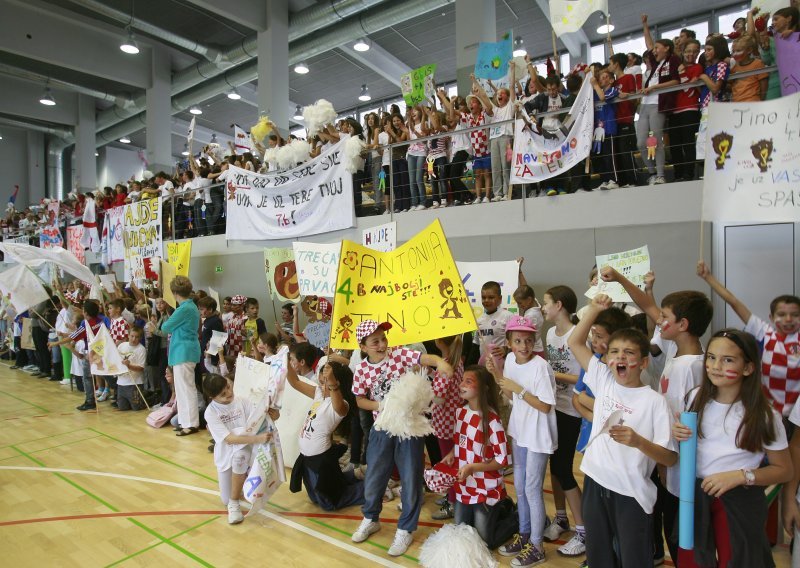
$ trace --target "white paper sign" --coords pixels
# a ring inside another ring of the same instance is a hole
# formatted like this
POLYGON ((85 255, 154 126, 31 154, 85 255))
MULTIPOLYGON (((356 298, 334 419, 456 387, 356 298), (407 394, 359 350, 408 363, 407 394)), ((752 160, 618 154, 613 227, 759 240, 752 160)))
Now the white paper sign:
POLYGON ((731 103, 712 103, 709 108, 703 195, 703 220, 716 221, 778 222, 796 222, 800 217, 800 171, 796 168, 800 162, 800 92, 764 102, 731 103))
MULTIPOLYGON (((641 289, 644 289, 644 277, 650 270, 650 257, 647 245, 639 248, 617 253, 596 256, 596 265, 599 272, 603 267, 610 266, 641 289)), ((606 282, 600 281, 597 286, 592 286, 584 295, 589 298, 593 298, 600 293, 608 295, 613 302, 623 302, 627 303, 632 301, 630 297, 619 282, 606 282)))
POLYGON ((473 262, 463 262, 457 261, 456 264, 469 300, 474 312, 479 315, 483 312, 481 297, 481 288, 486 281, 497 281, 501 287, 501 307, 514 313, 518 311, 512 295, 518 286, 519 272, 519 265, 517 261, 473 262))
POLYGON ((345 170, 341 154, 344 142, 340 142, 316 158, 293 169, 277 173, 259 174, 232 166, 218 178, 226 183, 225 195, 227 204, 226 239, 254 240, 284 239, 307 236, 349 228, 355 226, 352 175, 345 170))
POLYGON ((309 343, 323 350, 329 345, 331 324, 330 320, 326 321, 321 321, 313 322, 307 325, 303 333, 309 343))
POLYGON ((228 338, 228 333, 214 330, 212 332, 212 336, 209 341, 206 352, 211 355, 218 355, 222 349, 228 338))
POLYGON ((293 247, 296 270, 300 295, 312 295, 333 298, 335 294, 341 246, 341 242, 325 244, 306 242, 294 242, 293 247))
POLYGON ((608 433, 612 426, 619 425, 624 418, 625 413, 624 410, 619 409, 612 412, 607 419, 598 433, 589 440, 584 449, 584 453, 593 442, 602 435, 608 433))
POLYGON ((104 289, 110 294, 114 293, 116 281, 116 278, 114 274, 102 274, 98 276, 104 289))
POLYGON ((367 247, 380 252, 390 252, 396 249, 396 221, 391 222, 362 230, 362 244, 367 247))
POLYGON ((550 137, 546 137, 526 126, 524 120, 517 120, 515 126, 515 134, 511 167, 512 171, 511 184, 521 184, 542 181, 553 177, 572 168, 586 159, 590 153, 593 135, 594 110, 591 85, 586 78, 569 113, 570 120, 574 120, 566 135, 560 131, 553 132, 550 137))

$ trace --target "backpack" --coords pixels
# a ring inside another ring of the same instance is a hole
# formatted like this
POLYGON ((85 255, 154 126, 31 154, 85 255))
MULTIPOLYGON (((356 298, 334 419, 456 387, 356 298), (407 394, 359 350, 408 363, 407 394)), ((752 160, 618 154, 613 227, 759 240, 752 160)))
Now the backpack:
POLYGON ((162 406, 150 412, 146 419, 148 425, 154 428, 160 428, 166 424, 177 412, 177 409, 175 401, 162 405, 162 406))
POLYGON ((510 497, 506 497, 491 508, 488 526, 492 527, 492 531, 487 540, 487 545, 489 549, 493 550, 508 541, 519 532, 519 523, 517 507, 510 497))

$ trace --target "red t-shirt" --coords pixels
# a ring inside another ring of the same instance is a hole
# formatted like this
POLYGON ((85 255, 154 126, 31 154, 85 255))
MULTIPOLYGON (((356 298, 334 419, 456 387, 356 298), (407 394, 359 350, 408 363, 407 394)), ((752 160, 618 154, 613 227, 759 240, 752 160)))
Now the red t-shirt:
POLYGON ((124 193, 117 193, 115 196, 114 206, 116 207, 125 205, 125 201, 127 197, 128 196, 124 193))
MULTIPOLYGON (((633 124, 634 121, 635 109, 633 102, 618 97, 616 103, 616 120, 618 124, 633 124)), ((623 74, 615 81, 614 86, 622 93, 631 94, 637 92, 637 84, 636 77, 630 74, 623 74)))
MULTIPOLYGON (((696 87, 691 87, 677 92, 675 108, 674 112, 676 112, 699 109, 699 89, 696 87)), ((696 64, 684 65, 684 72, 680 74, 680 79, 681 83, 685 83, 693 81, 699 77, 703 72, 703 66, 696 64)))

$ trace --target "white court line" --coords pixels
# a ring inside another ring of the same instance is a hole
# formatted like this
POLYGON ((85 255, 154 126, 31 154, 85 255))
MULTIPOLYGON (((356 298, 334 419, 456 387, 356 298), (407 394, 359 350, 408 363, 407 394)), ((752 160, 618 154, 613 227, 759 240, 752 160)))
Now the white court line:
MULTIPOLYGON (((212 495, 219 496, 219 491, 168 481, 114 473, 86 470, 24 466, 0 466, 0 470, 31 471, 108 477, 172 487, 212 495)), ((402 568, 402 566, 382 557, 376 555, 285 518, 263 510, 258 513, 270 519, 351 553, 369 560, 375 564, 391 568, 395 567, 402 568)))

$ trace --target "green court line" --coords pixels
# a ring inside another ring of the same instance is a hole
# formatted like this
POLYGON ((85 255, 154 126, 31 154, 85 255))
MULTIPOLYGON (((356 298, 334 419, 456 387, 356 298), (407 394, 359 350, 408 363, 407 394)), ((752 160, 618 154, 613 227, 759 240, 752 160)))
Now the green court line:
MULTIPOLYGON (((128 560, 151 550, 163 544, 163 542, 158 542, 116 561, 106 566, 105 568, 111 568, 120 564, 128 560)), ((215 516, 209 519, 208 519, 197 525, 188 528, 174 535, 167 538, 167 540, 171 541, 194 530, 202 527, 220 518, 219 516, 215 516)))
MULTIPOLYGON (((132 517, 127 517, 126 519, 160 541, 169 545, 189 558, 208 568, 214 568, 213 566, 189 551, 172 542, 167 538, 148 527, 132 517)), ((113 512, 120 512, 119 510, 98 496, 74 482, 58 472, 53 472, 54 475, 88 496, 102 504, 113 512)), ((44 463, 13 445, 10 447, 41 467, 47 467, 44 463)))
POLYGON ((5 448, 14 445, 21 446, 33 442, 45 439, 48 439, 87 429, 84 427, 77 429, 50 435, 32 439, 30 440, 20 442, 16 442, 12 444, 8 444, 0 447, 1 448, 5 448))
MULTIPOLYGON (((94 439, 101 437, 102 436, 93 436, 57 445, 28 452, 29 454, 33 454, 42 452, 65 446, 78 443, 89 440, 94 439)), ((5 461, 11 459, 15 459, 21 456, 11 456, 4 458, 0 459, 0 461, 5 461)))
POLYGON ((129 443, 109 435, 93 428, 88 428, 89 430, 122 444, 130 448, 163 462, 174 466, 212 482, 217 483, 217 479, 216 479, 170 460, 129 443))
POLYGON ((0 394, 2 394, 34 407, 41 410, 41 411, 49 413, 50 411, 45 408, 30 402, 17 396, 10 393, 4 391, 0 391, 0 394))

